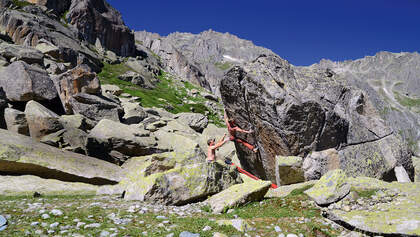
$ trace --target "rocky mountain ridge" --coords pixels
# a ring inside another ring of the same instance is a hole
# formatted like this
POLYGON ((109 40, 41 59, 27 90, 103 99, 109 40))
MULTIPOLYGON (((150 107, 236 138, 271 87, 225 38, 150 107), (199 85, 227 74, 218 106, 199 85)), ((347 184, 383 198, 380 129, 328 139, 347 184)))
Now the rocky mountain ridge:
MULTIPOLYGON (((295 186, 268 192, 271 182, 282 186, 320 179, 334 170, 352 177, 367 176, 372 183, 378 180, 405 182, 419 181, 420 166, 418 158, 412 157, 415 134, 418 118, 416 96, 417 54, 399 54, 383 53, 352 62, 337 63, 326 61, 307 67, 296 67, 268 50, 232 35, 209 31, 199 34, 175 33, 165 37, 145 32, 132 33, 123 23, 120 14, 103 0, 41 1, 22 1, 0 0, 0 173, 0 179, 17 184, 33 179, 24 185, 1 186, 0 195, 50 195, 71 190, 80 194, 113 195, 129 200, 170 205, 184 205, 198 201, 210 211, 218 213, 267 198, 283 198, 280 190, 296 190, 295 186), (206 164, 207 141, 211 138, 219 139, 227 132, 221 119, 224 106, 228 117, 235 119, 235 124, 253 133, 235 135, 259 148, 256 154, 237 142, 229 142, 217 151, 218 162, 206 164), (235 167, 224 163, 222 158, 228 158, 265 181, 256 181, 240 174, 235 167), (395 93, 383 97, 381 90, 395 93), (404 114, 406 119, 398 121, 399 115, 404 114), (392 83, 391 77, 398 78, 398 83, 392 83), (222 101, 210 91, 220 94, 222 101)), ((349 194, 350 185, 357 191, 361 181, 340 177, 333 180, 341 182, 337 189, 339 198, 331 206, 330 218, 338 223, 351 222, 353 217, 346 215, 348 202, 340 202, 340 198, 352 197, 351 203, 365 201, 349 194)), ((392 208, 400 202, 409 207, 419 194, 411 190, 419 185, 395 184, 401 197, 392 194, 391 200, 372 200, 373 204, 392 208), (412 193, 415 198, 407 198, 412 193)), ((406 215, 410 223, 396 231, 374 229, 358 224, 352 226, 368 233, 419 234, 418 215, 406 215)), ((395 187, 379 181, 372 192, 395 187)), ((310 192, 316 194, 323 188, 317 185, 310 192)), ((319 197, 308 195, 316 201, 319 197)), ((381 208, 377 215, 384 215, 381 208)), ((362 212, 367 208, 360 204, 362 212)))

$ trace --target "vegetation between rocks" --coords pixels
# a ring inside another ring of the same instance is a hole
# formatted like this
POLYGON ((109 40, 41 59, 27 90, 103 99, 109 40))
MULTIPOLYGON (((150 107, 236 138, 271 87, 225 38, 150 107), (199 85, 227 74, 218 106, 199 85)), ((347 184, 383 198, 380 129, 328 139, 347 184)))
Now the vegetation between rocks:
POLYGON ((219 225, 216 221, 240 218, 247 222, 246 232, 252 236, 258 235, 263 236, 273 236, 283 233, 303 234, 305 236, 337 236, 344 230, 333 223, 328 223, 321 216, 320 212, 303 192, 306 188, 295 191, 284 198, 267 199, 256 203, 251 203, 241 208, 236 208, 225 214, 211 214, 205 207, 198 204, 184 215, 177 212, 171 212, 166 208, 133 201, 124 201, 116 197, 72 196, 57 196, 36 198, 30 197, 0 197, 0 213, 9 217, 9 225, 6 230, 0 233, 6 236, 21 236, 25 235, 34 236, 45 234, 66 236, 78 233, 87 236, 99 236, 101 232, 105 231, 111 234, 115 233, 119 236, 165 236, 171 233, 177 236, 184 231, 198 233, 202 236, 212 236, 216 231, 230 236, 244 234, 230 225, 219 225), (60 210, 62 215, 51 214, 54 209, 60 210), (92 224, 100 224, 96 227, 90 227, 92 224), (49 214, 47 218, 42 214, 49 214))
POLYGON ((145 89, 131 83, 118 79, 118 76, 123 74, 133 69, 124 64, 113 64, 104 63, 104 66, 98 76, 103 84, 111 84, 119 86, 124 92, 136 97, 139 97, 139 101, 143 107, 154 107, 163 108, 172 113, 190 112, 193 111, 196 113, 207 114, 208 118, 220 127, 224 125, 217 112, 210 109, 205 106, 206 99, 199 95, 192 95, 191 91, 195 90, 203 93, 203 89, 188 82, 182 82, 175 80, 170 74, 163 72, 158 76, 159 82, 154 89, 145 89))

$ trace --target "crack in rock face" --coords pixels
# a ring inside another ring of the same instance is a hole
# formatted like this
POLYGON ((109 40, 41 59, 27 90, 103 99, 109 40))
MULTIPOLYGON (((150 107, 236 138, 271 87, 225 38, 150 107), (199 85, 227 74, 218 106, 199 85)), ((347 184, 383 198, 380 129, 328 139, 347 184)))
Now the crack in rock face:
MULTIPOLYGON (((245 130, 254 130, 252 134, 236 133, 237 137, 259 147, 258 153, 254 153, 240 143, 235 144, 242 166, 261 178, 276 182, 275 159, 276 155, 287 156, 298 156, 305 157, 312 152, 325 150, 331 148, 338 150, 338 167, 344 170, 350 176, 357 176, 362 175, 370 177, 383 178, 399 164, 403 165, 406 170, 413 176, 413 168, 407 148, 400 136, 394 133, 390 127, 381 118, 378 110, 370 100, 368 94, 349 85, 335 74, 327 73, 318 70, 308 71, 304 73, 279 57, 271 55, 267 56, 263 55, 242 67, 237 66, 228 71, 222 80, 220 86, 220 90, 226 112, 229 118, 234 120, 236 125, 245 130)), ((387 178, 392 180, 396 177, 387 178)))

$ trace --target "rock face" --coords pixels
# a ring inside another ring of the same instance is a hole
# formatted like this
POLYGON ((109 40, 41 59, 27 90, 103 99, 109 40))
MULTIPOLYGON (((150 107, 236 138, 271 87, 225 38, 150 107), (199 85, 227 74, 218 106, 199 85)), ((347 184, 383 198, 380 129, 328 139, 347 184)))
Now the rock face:
POLYGON ((63 127, 59 120, 59 116, 42 105, 35 101, 29 101, 26 105, 25 111, 26 119, 29 128, 29 132, 32 138, 39 140, 44 136, 58 131, 62 129, 63 127))
POLYGON ((0 130, 0 174, 13 175, 34 175, 48 179, 55 179, 64 181, 90 183, 93 184, 115 184, 121 180, 121 168, 108 162, 70 152, 63 151, 47 145, 36 142, 31 138, 13 133, 6 130, 0 130))
POLYGON ((103 48, 110 50, 121 56, 129 56, 134 55, 135 51, 134 35, 131 32, 129 28, 125 26, 120 14, 117 10, 113 8, 104 0, 85 0, 77 1, 73 0, 66 16, 70 23, 76 27, 83 39, 92 44, 94 44, 98 41, 103 48))
POLYGON ((71 0, 59 0, 61 1, 53 0, 26 0, 29 2, 33 4, 34 4, 47 7, 48 9, 52 9, 58 15, 64 13, 70 6, 71 0))
POLYGON ((302 163, 303 159, 300 157, 293 156, 285 157, 281 156, 277 156, 276 159, 276 179, 278 184, 285 185, 299 183, 304 181, 304 173, 302 167, 302 163))
POLYGON ((0 55, 10 62, 12 59, 21 61, 25 62, 29 64, 35 64, 42 65, 44 56, 43 53, 33 48, 25 46, 16 45, 5 43, 1 43, 0 46, 0 55))
POLYGON ((379 96, 380 100, 372 100, 375 104, 381 101, 385 101, 386 105, 380 108, 379 115, 386 120, 395 131, 402 135, 409 144, 412 151, 420 155, 420 134, 416 132, 420 129, 419 101, 420 101, 419 93, 420 87, 417 80, 420 76, 420 69, 416 66, 420 61, 420 55, 418 52, 410 53, 400 53, 380 52, 373 56, 369 56, 353 61, 349 60, 344 62, 333 62, 329 60, 321 60, 321 62, 310 66, 310 70, 329 70, 345 80, 353 86, 360 88, 368 93, 368 96, 376 92, 379 96))
POLYGON ((397 165, 402 165, 412 175, 413 168, 407 149, 400 136, 395 133, 379 115, 378 105, 374 105, 371 101, 379 99, 373 94, 369 94, 348 85, 342 79, 324 71, 311 71, 304 73, 297 71, 286 61, 276 56, 267 56, 263 55, 243 67, 235 67, 228 72, 222 80, 220 90, 228 117, 234 119, 236 124, 240 127, 247 130, 253 129, 254 133, 248 135, 238 134, 238 136, 252 144, 257 144, 260 149, 258 153, 254 154, 240 144, 236 144, 239 158, 243 167, 263 179, 268 179, 276 183, 275 172, 275 159, 277 155, 288 156, 292 155, 305 156, 312 151, 320 151, 332 148, 339 149, 339 167, 352 177, 361 175, 391 180, 396 180, 393 170, 397 165))
POLYGON ((240 184, 234 185, 223 191, 209 198, 206 203, 210 205, 213 213, 221 213, 225 211, 230 208, 238 207, 247 203, 252 202, 257 202, 263 199, 271 185, 271 182, 267 181, 251 181, 240 184))
POLYGON ((305 159, 303 163, 303 167, 305 180, 317 180, 319 179, 330 170, 339 169, 340 162, 339 155, 337 150, 333 148, 322 151, 310 153, 305 159))
POLYGON ((256 46, 250 41, 244 40, 228 33, 221 33, 210 30, 198 34, 182 33, 174 33, 164 37, 143 31, 144 32, 135 32, 136 40, 140 41, 145 46, 160 56, 164 65, 166 70, 182 78, 208 89, 217 94, 219 94, 220 79, 226 71, 235 65, 240 65, 252 60, 261 54, 273 54, 270 50, 256 46))
POLYGON ((11 101, 20 101, 24 102, 32 100, 51 100, 57 97, 57 93, 53 85, 53 83, 46 71, 30 65, 22 61, 18 61, 13 63, 4 69, 0 75, 0 87, 3 87, 7 97, 11 101))
MULTIPOLYGON (((16 10, 5 8, 0 9, 0 27, 12 41, 16 44, 35 47, 40 43, 46 42, 59 48, 58 60, 71 63, 74 67, 82 62, 87 63, 97 70, 99 65, 101 64, 96 55, 89 49, 85 46, 81 44, 75 32, 43 11, 37 6, 28 6, 23 9, 16 9, 16 10)), ((63 1, 56 1, 57 3, 63 1)))
POLYGON ((95 94, 99 94, 101 89, 99 80, 96 76, 96 74, 91 72, 89 67, 86 65, 81 65, 60 75, 56 76, 52 78, 56 87, 64 108, 68 114, 72 114, 74 112, 72 106, 70 102, 72 97, 76 94, 80 93, 95 94))
POLYGON ((168 171, 151 174, 147 176, 139 170, 133 170, 127 174, 126 178, 122 183, 127 185, 125 198, 129 200, 134 200, 151 201, 157 203, 176 205, 180 205, 191 202, 203 199, 210 195, 217 193, 233 185, 242 182, 236 172, 218 163, 207 164, 205 163, 198 163, 168 170, 168 171))

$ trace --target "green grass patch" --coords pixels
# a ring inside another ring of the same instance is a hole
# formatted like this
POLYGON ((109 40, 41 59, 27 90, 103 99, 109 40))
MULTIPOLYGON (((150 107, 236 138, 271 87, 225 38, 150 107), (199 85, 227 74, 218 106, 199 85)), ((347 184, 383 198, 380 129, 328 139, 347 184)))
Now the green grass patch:
POLYGON ((305 191, 313 187, 315 185, 309 185, 305 186, 301 188, 293 190, 288 196, 288 197, 292 198, 294 196, 305 195, 307 194, 304 194, 305 191))
POLYGON ((396 99, 401 105, 410 109, 413 108, 420 108, 420 99, 408 97, 409 96, 402 95, 396 91, 394 91, 394 95, 396 99))
POLYGON ((12 0, 13 4, 19 7, 20 8, 22 8, 29 5, 34 5, 31 3, 26 1, 16 0, 12 0))
POLYGON ((351 192, 352 191, 356 192, 359 197, 365 198, 369 198, 375 195, 378 190, 379 192, 379 189, 362 190, 358 190, 353 188, 351 188, 351 192))
POLYGON ((200 96, 196 96, 196 97, 189 95, 188 91, 193 90, 203 91, 204 90, 188 82, 180 82, 173 79, 168 73, 162 72, 158 77, 159 81, 154 89, 145 89, 131 83, 118 79, 118 76, 132 70, 132 69, 123 63, 112 65, 104 62, 104 66, 98 76, 102 84, 111 84, 119 86, 124 92, 136 97, 139 97, 140 104, 144 107, 154 107, 163 108, 172 113, 191 112, 192 109, 195 113, 208 114, 209 119, 214 121, 212 122, 221 127, 223 125, 223 121, 219 118, 218 113, 207 108, 204 104, 206 100, 200 96), (188 101, 187 104, 184 100, 188 101))
POLYGON ((228 62, 220 63, 222 62, 217 62, 216 61, 215 66, 218 68, 224 71, 229 69, 234 65, 228 62))

